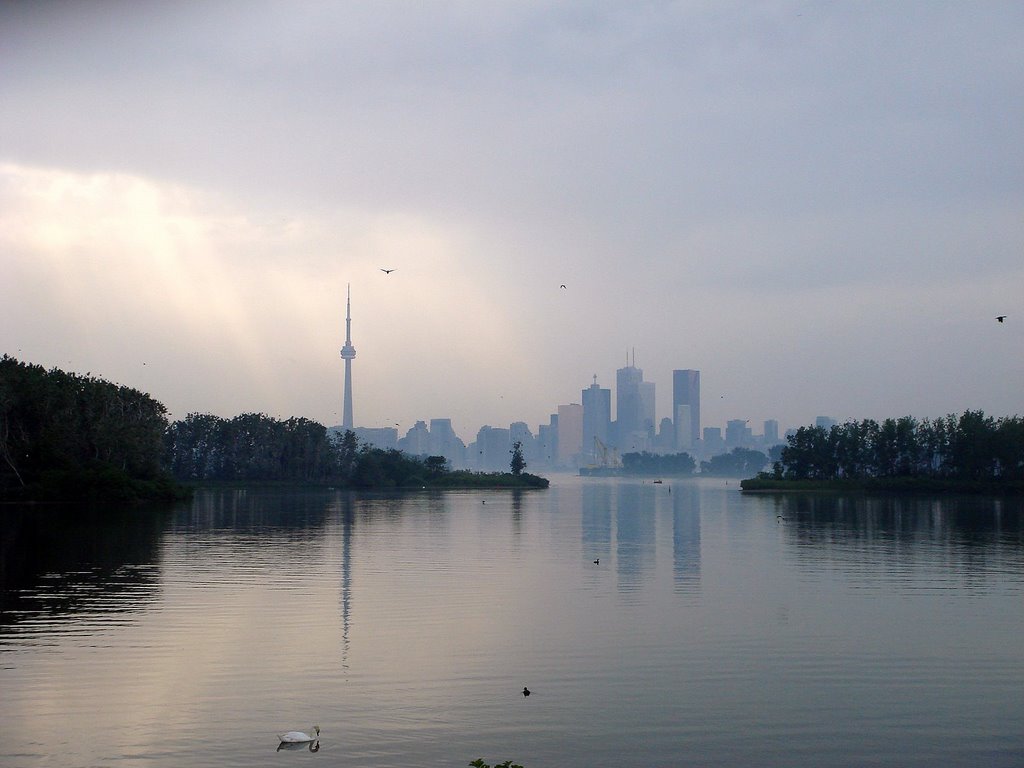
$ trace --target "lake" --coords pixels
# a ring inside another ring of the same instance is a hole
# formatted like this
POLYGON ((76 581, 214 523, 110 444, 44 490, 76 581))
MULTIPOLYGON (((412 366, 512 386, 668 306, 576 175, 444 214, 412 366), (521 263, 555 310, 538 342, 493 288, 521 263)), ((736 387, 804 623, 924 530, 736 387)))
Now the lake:
POLYGON ((534 767, 565 766, 1024 766, 1024 514, 1021 499, 740 494, 736 481, 555 477, 549 490, 364 494, 341 491, 211 490, 180 506, 129 509, 0 508, 3 524, 0 612, 0 762, 1 766, 464 766, 474 758, 534 767), (321 727, 320 750, 278 751, 277 732, 321 727))

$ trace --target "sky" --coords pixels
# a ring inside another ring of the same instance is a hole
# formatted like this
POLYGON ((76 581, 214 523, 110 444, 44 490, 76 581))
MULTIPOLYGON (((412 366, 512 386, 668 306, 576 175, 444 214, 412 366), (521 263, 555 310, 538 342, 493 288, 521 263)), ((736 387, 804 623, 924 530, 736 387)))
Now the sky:
POLYGON ((615 370, 633 360, 657 386, 657 418, 670 416, 672 369, 701 370, 703 426, 724 426, 727 419, 778 420, 783 429, 831 418, 935 417, 977 408, 997 417, 1024 413, 1024 5, 1019 2, 868 1, 489 2, 51 2, 0 3, 0 351, 24 361, 97 376, 151 393, 176 419, 194 413, 302 416, 330 425, 341 423, 346 288, 351 286, 355 425, 407 429, 418 419, 448 418, 467 441, 481 425, 540 424, 594 381, 614 390, 615 370))

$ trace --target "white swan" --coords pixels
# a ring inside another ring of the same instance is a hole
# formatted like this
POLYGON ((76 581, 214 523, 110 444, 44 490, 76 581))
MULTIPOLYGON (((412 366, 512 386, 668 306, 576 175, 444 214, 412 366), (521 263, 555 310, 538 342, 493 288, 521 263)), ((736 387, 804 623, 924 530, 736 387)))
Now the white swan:
POLYGON ((316 734, 312 736, 300 731, 291 731, 278 735, 279 741, 283 744, 304 744, 308 742, 312 742, 318 739, 320 734, 320 729, 318 725, 314 725, 310 730, 316 734))

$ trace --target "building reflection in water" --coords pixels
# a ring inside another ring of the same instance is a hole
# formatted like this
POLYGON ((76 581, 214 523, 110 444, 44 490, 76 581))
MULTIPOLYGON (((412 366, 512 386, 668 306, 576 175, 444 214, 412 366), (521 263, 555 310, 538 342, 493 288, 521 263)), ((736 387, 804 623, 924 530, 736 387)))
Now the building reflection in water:
POLYGON ((700 584, 701 534, 700 528, 701 502, 698 485, 689 483, 669 485, 638 482, 610 482, 596 480, 584 482, 581 489, 581 531, 583 556, 589 561, 599 560, 616 569, 619 589, 626 592, 638 590, 655 577, 660 531, 662 556, 667 554, 667 539, 670 531, 672 543, 672 578, 677 590, 692 591, 700 584))
POLYGON ((649 484, 620 483, 617 488, 616 513, 616 563, 620 591, 634 591, 640 589, 645 572, 653 572, 656 552, 656 540, 655 507, 657 486, 649 484))
POLYGON ((581 531, 584 556, 591 561, 602 558, 608 558, 611 553, 612 529, 612 511, 610 486, 602 482, 592 484, 586 482, 582 487, 581 531))
POLYGON ((773 511, 793 542, 801 564, 819 567, 825 563, 842 568, 860 580, 872 581, 883 575, 900 580, 929 567, 936 571, 933 585, 983 586, 992 573, 1019 573, 1024 532, 1024 501, 1018 497, 966 496, 935 496, 782 494, 773 499, 773 511))
POLYGON ((691 591, 699 586, 701 558, 700 495, 697 484, 687 483, 672 485, 673 554, 673 577, 677 589, 681 591, 691 591))

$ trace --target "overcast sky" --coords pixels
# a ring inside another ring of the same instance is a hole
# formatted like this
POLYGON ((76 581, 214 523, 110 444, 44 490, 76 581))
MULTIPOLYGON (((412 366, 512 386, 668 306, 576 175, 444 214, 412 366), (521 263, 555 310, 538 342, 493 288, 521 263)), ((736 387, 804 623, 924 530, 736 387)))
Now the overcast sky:
POLYGON ((657 390, 657 417, 669 416, 673 368, 701 370, 703 426, 777 418, 785 429, 827 414, 836 418, 932 417, 979 408, 995 416, 1024 413, 1024 5, 1019 2, 635 2, 274 2, 6 2, 0 5, 0 350, 22 360, 95 375, 149 392, 180 419, 190 412, 308 417, 329 425, 341 422, 346 284, 352 293, 356 425, 410 427, 415 420, 449 416, 466 440, 483 424, 541 423, 593 380, 610 388, 629 351, 657 390))

